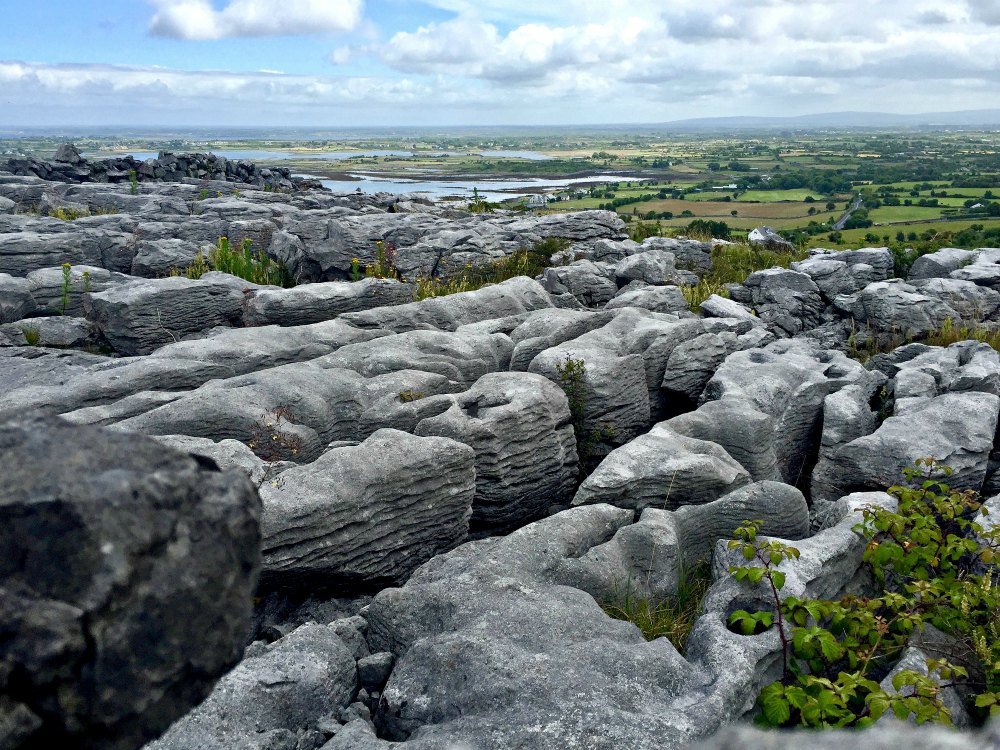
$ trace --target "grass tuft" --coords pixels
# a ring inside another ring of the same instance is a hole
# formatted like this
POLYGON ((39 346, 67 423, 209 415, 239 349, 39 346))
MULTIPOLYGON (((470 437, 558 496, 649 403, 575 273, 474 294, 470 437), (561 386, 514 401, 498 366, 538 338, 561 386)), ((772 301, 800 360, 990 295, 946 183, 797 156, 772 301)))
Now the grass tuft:
POLYGON ((947 347, 953 344, 965 341, 977 341, 1000 351, 1000 328, 981 324, 969 325, 957 325, 948 317, 940 327, 924 336, 905 335, 896 329, 887 330, 877 330, 868 325, 862 329, 853 328, 847 342, 846 353, 863 364, 878 354, 887 354, 902 346, 912 343, 919 343, 931 346, 947 347))
POLYGON ((418 301, 429 298, 476 290, 491 284, 496 284, 520 276, 535 277, 549 265, 551 255, 568 247, 568 243, 563 243, 547 240, 537 243, 533 248, 524 248, 488 264, 477 267, 466 265, 458 274, 445 276, 417 277, 415 281, 414 299, 418 301))
POLYGON ((210 250, 207 258, 200 251, 186 269, 172 269, 170 276, 185 276, 190 279, 200 279, 202 275, 212 270, 226 273, 257 284, 287 287, 294 286, 294 282, 289 276, 283 264, 268 257, 263 250, 253 251, 251 240, 245 239, 239 249, 233 249, 227 237, 221 237, 216 247, 210 250))
POLYGON ((687 640, 695 622, 702 612, 702 604, 707 591, 713 583, 709 564, 702 563, 694 567, 681 570, 677 590, 674 596, 662 601, 658 601, 638 594, 631 584, 600 606, 611 617, 632 623, 640 629, 648 642, 661 637, 667 637, 680 654, 684 654, 687 640))
POLYGON ((792 262, 803 260, 808 256, 808 251, 780 252, 764 249, 749 244, 735 243, 713 247, 711 255, 713 263, 712 270, 702 277, 697 285, 682 287, 682 291, 692 311, 697 312, 701 303, 713 294, 728 298, 726 284, 741 283, 753 272, 777 267, 788 268, 792 262))

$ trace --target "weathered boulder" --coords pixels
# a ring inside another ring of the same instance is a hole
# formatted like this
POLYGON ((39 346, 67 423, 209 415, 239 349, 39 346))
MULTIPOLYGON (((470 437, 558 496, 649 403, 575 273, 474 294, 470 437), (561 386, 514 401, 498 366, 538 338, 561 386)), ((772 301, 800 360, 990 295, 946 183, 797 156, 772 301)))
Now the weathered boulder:
POLYGON ((27 345, 45 347, 82 347, 86 344, 95 342, 96 327, 86 319, 60 316, 34 318, 0 325, 0 332, 15 344, 20 346, 27 345))
POLYGON ((31 292, 31 284, 25 279, 11 276, 7 274, 0 273, 0 323, 11 323, 22 319, 37 311, 37 304, 31 292))
POLYGON ((966 393, 948 393, 932 398, 917 400, 902 413, 888 418, 872 433, 853 440, 830 453, 830 467, 825 481, 843 495, 851 491, 886 488, 901 481, 903 470, 912 466, 917 458, 933 457, 955 470, 948 480, 948 484, 958 489, 981 489, 987 473, 989 459, 996 433, 1000 398, 992 394, 970 392, 966 393))
POLYGON ((749 472, 754 481, 780 480, 781 476, 777 466, 774 443, 773 417, 756 409, 752 403, 736 398, 725 398, 717 401, 708 401, 695 410, 667 420, 664 425, 678 434, 716 443, 749 472))
POLYGON ((342 314, 340 319, 359 328, 384 328, 398 333, 422 329, 432 329, 454 331, 461 325, 554 307, 549 294, 535 281, 526 277, 517 277, 495 285, 486 286, 478 290, 422 300, 418 302, 342 314))
POLYGON ((515 345, 510 364, 510 370, 526 371, 534 358, 544 350, 573 339, 607 324, 613 317, 613 313, 569 310, 555 308, 536 311, 531 313, 511 331, 510 336, 515 345))
MULTIPOLYGON (((470 543, 425 565, 403 588, 381 591, 369 609, 369 641, 374 649, 391 652, 398 657, 375 718, 383 737, 420 748, 474 746, 488 750, 510 747, 534 748, 564 746, 652 748, 675 747, 684 734, 683 723, 667 706, 706 676, 683 660, 664 638, 647 644, 634 626, 608 618, 588 593, 560 584, 561 563, 582 553, 631 520, 631 513, 604 505, 571 510, 519 530, 510 536, 470 543)), ((327 746, 332 749, 391 747, 361 720, 344 726, 327 746)))
POLYGON ((615 295, 603 308, 607 310, 619 309, 627 307, 636 307, 660 313, 687 313, 690 307, 679 286, 649 286, 643 288, 627 290, 623 290, 615 295))
POLYGON ((428 330, 408 332, 348 345, 315 362, 324 368, 344 368, 352 370, 368 378, 406 370, 416 370, 440 375, 468 387, 488 373, 506 370, 513 350, 512 341, 502 333, 447 332, 428 330))
MULTIPOLYGON (((974 323, 983 320, 994 320, 1000 307, 1000 292, 985 286, 980 286, 973 282, 950 278, 913 280, 910 284, 921 293, 930 295, 944 302, 957 312, 960 320, 974 323)), ((958 320, 951 321, 957 324, 958 320)))
POLYGON ((760 482, 744 486, 706 504, 683 506, 673 511, 647 507, 636 522, 619 529, 609 541, 592 547, 584 554, 561 563, 565 572, 571 572, 576 586, 590 592, 599 601, 616 602, 624 593, 660 601, 676 594, 684 573, 710 560, 717 540, 731 538, 735 529, 747 519, 761 520, 761 534, 796 540, 809 536, 810 525, 809 509, 801 492, 793 487, 776 482, 760 482), (627 583, 623 584, 621 577, 623 569, 630 572, 627 583))
POLYGON ((151 440, 53 421, 10 423, 0 429, 0 457, 5 467, 5 481, 0 490, 0 591, 0 630, 5 644, 0 655, 0 725, 20 717, 22 736, 5 736, 7 747, 139 748, 201 700, 219 677, 239 660, 250 623, 252 600, 260 564, 259 537, 260 502, 249 480, 238 472, 220 472, 213 462, 170 450, 151 440))
POLYGON ((237 326, 242 324, 244 290, 250 283, 218 273, 214 278, 195 280, 179 277, 133 282, 84 295, 84 309, 87 317, 94 322, 117 352, 124 355, 148 354, 158 347, 192 333, 200 332, 216 326, 237 326))
POLYGON ((819 288, 807 274, 782 268, 774 268, 752 273, 744 282, 754 309, 762 321, 781 335, 793 336, 818 324, 825 306, 819 288))
POLYGON ((418 565, 466 540, 476 482, 475 455, 471 447, 440 437, 419 437, 383 428, 358 445, 332 448, 311 463, 283 471, 278 482, 260 488, 264 508, 263 525, 264 585, 313 591, 370 587, 401 582, 418 565))
POLYGON ((867 370, 859 363, 836 351, 824 349, 808 339, 779 340, 762 348, 737 352, 728 356, 708 383, 702 396, 702 402, 734 398, 771 417, 774 452, 783 481, 798 486, 808 479, 821 437, 823 405, 827 396, 851 384, 882 384, 885 376, 867 370))
MULTIPOLYGON (((37 231, 25 231, 0 235, 3 250, 0 254, 0 272, 23 276, 35 270, 50 267, 61 267, 63 263, 97 266, 112 270, 126 273, 130 271, 134 248, 130 247, 130 236, 122 232, 112 231, 106 228, 88 227, 81 218, 79 227, 60 227, 58 231, 43 232, 37 231)), ((55 224, 70 224, 53 219, 48 219, 55 224)))
POLYGON ((496 373, 482 376, 469 391, 448 397, 453 402, 446 411, 418 422, 416 435, 447 437, 470 446, 475 452, 476 490, 472 518, 473 530, 506 531, 538 518, 552 506, 568 504, 575 490, 578 467, 576 444, 567 397, 561 389, 540 375, 525 373, 496 373))
POLYGON ((305 284, 289 289, 255 289, 248 296, 245 312, 246 324, 254 326, 273 324, 284 326, 304 325, 329 320, 343 314, 385 306, 401 305, 411 302, 413 298, 413 287, 394 280, 367 278, 357 282, 332 282, 305 284))
POLYGON ((763 325, 762 321, 745 306, 733 300, 714 294, 700 304, 700 310, 706 317, 719 318, 732 318, 751 321, 754 325, 763 325))
POLYGON ((976 260, 978 254, 974 251, 952 248, 943 248, 932 253, 922 255, 915 260, 908 275, 910 281, 921 279, 936 278, 946 278, 954 271, 972 263, 976 260))
POLYGON ((217 328, 201 338, 170 343, 155 350, 152 356, 158 360, 169 361, 185 360, 225 366, 232 376, 296 362, 303 362, 330 354, 347 345, 369 341, 390 335, 388 331, 359 329, 336 320, 307 325, 283 327, 272 325, 249 328, 217 328))
POLYGON ((317 727, 321 720, 337 715, 353 701, 358 689, 355 659, 333 625, 311 623, 301 626, 279 640, 254 652, 221 680, 208 698, 192 712, 173 725, 163 737, 147 746, 147 750, 269 750, 319 747, 325 736, 317 727))
POLYGON ((877 382, 861 385, 850 385, 826 397, 823 406, 822 434, 817 461, 812 474, 811 485, 811 498, 814 502, 822 500, 833 501, 847 494, 840 485, 842 471, 838 464, 840 449, 851 441, 871 434, 878 428, 880 416, 871 406, 877 382))
POLYGON ((972 391, 990 393, 1000 396, 1000 353, 988 345, 973 340, 955 343, 947 348, 928 347, 911 358, 900 362, 895 368, 893 389, 897 407, 905 407, 909 399, 933 397, 948 392, 963 392, 972 391))
POLYGON ((125 274, 109 271, 95 266, 75 265, 69 269, 68 284, 63 268, 59 267, 39 269, 28 274, 26 278, 30 284, 32 295, 40 308, 50 315, 64 315, 83 316, 83 295, 87 292, 98 292, 135 279, 125 274))
POLYGON ((811 258, 843 262, 850 266, 861 265, 873 268, 878 280, 884 280, 894 276, 894 258, 889 248, 885 247, 874 248, 870 247, 853 250, 841 250, 819 249, 811 251, 811 258))
POLYGON ((949 278, 974 282, 978 285, 1000 290, 1000 249, 994 248, 987 248, 978 250, 975 260, 952 271, 948 274, 949 278))
POLYGON ((203 251, 197 244, 179 239, 160 239, 156 240, 145 240, 137 244, 135 256, 133 257, 130 272, 135 276, 152 278, 170 275, 171 271, 182 271, 192 264, 197 255, 203 251))
POLYGON ((685 505, 710 502, 733 490, 750 482, 749 473, 720 446, 712 442, 680 435, 661 422, 649 432, 612 451, 582 483, 573 500, 574 505, 608 503, 619 507, 642 510, 645 506, 672 510, 685 505))
POLYGON ((607 303, 617 292, 618 286, 614 279, 615 271, 613 266, 588 260, 578 260, 569 265, 546 268, 542 275, 542 286, 551 294, 571 294, 586 307, 600 307, 607 303))
POLYGON ((642 246, 643 251, 658 250, 674 254, 677 268, 692 271, 700 275, 711 270, 713 266, 712 255, 712 243, 682 238, 651 237, 643 241, 642 246))
POLYGON ((632 281, 639 281, 653 285, 676 284, 679 280, 676 268, 676 258, 672 253, 656 248, 652 248, 626 257, 617 263, 614 270, 615 278, 619 285, 625 285, 632 281))
POLYGON ((705 386, 728 355, 730 350, 724 337, 715 333, 705 333, 681 342, 672 350, 666 364, 662 386, 668 393, 677 394, 696 404, 705 386))
POLYGON ((872 283, 856 294, 839 296, 833 301, 836 307, 861 325, 868 325, 880 332, 892 332, 902 336, 919 336, 940 328, 949 318, 956 322, 962 318, 958 312, 938 296, 919 291, 916 287, 899 280, 872 283))
POLYGON ((850 264, 844 261, 828 259, 823 256, 818 256, 791 264, 791 269, 808 275, 818 287, 825 302, 830 302, 841 294, 852 294, 858 292, 870 283, 886 278, 870 265, 862 263, 850 264))
POLYGON ((366 379, 353 371, 341 369, 330 370, 317 366, 315 361, 285 365, 226 379, 213 380, 169 402, 115 423, 114 429, 154 435, 181 434, 218 440, 233 439, 258 448, 262 457, 285 460, 308 461, 316 459, 330 441, 355 438, 355 422, 371 400, 366 379))

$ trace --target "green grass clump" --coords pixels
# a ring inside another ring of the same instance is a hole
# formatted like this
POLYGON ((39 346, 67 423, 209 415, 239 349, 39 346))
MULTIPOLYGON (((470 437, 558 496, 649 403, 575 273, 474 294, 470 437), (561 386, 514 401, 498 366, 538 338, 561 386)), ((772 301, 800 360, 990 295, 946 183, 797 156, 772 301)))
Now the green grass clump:
POLYGON ((854 328, 847 342, 846 353, 863 364, 876 355, 889 353, 902 346, 912 343, 920 343, 930 346, 948 347, 953 344, 971 340, 986 344, 1000 352, 1000 329, 977 324, 973 325, 957 325, 950 317, 944 321, 941 327, 923 336, 905 335, 897 329, 885 330, 877 330, 869 326, 860 330, 854 328))
POLYGON ((49 213, 49 217, 64 221, 74 221, 80 218, 86 217, 91 215, 90 210, 80 210, 63 207, 57 207, 49 213))
POLYGON ((974 340, 988 345, 1000 352, 1000 330, 984 327, 980 325, 970 326, 956 326, 949 317, 940 328, 930 334, 923 343, 933 346, 941 346, 945 347, 961 341, 974 340))
POLYGON ((804 260, 808 255, 808 251, 781 252, 764 249, 748 244, 736 243, 714 246, 711 253, 713 265, 712 270, 702 277, 697 285, 682 287, 682 291, 692 311, 697 312, 701 303, 713 294, 728 298, 726 284, 741 283, 751 274, 757 271, 778 267, 787 269, 793 262, 804 260))
POLYGON ((22 333, 24 337, 25 341, 28 346, 38 346, 41 338, 39 328, 32 326, 24 326, 22 329, 22 333))
POLYGON ((659 601, 638 594, 630 585, 600 606, 611 617, 629 622, 637 626, 648 642, 665 636, 680 653, 684 653, 687 639, 696 620, 702 611, 702 603, 712 581, 709 564, 703 563, 688 569, 681 569, 676 593, 667 599, 659 601))
POLYGON ((457 275, 422 277, 415 278, 414 300, 418 301, 429 298, 476 290, 491 284, 496 284, 520 276, 534 277, 543 271, 549 264, 549 256, 564 249, 569 245, 564 241, 549 239, 535 244, 532 248, 525 248, 485 265, 477 267, 466 265, 457 275))
POLYGON ((190 279, 199 279, 206 273, 213 270, 233 275, 256 284, 288 287, 295 286, 283 264, 270 258, 261 250, 253 252, 251 239, 244 239, 239 249, 233 249, 227 237, 221 237, 216 247, 209 251, 207 258, 200 251, 186 269, 171 269, 171 276, 184 276, 190 279))

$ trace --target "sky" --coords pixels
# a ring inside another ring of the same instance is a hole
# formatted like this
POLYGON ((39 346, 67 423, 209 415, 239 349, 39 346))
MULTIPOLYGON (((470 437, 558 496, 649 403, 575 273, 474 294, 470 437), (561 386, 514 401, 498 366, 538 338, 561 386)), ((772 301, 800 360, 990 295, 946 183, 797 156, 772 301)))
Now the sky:
POLYGON ((923 112, 1000 108, 1000 0, 426 0, 0 0, 0 126, 365 126, 534 125, 662 122, 693 117, 801 114, 838 111, 923 112))

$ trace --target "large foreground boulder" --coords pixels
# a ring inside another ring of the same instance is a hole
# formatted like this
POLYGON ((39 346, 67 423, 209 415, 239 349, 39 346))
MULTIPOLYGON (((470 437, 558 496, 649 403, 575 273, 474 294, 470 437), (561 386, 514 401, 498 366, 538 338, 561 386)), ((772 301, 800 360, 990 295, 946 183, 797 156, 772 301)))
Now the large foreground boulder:
POLYGON ((239 660, 250 624, 251 604, 259 570, 259 498, 242 472, 221 472, 213 462, 170 450, 149 439, 45 420, 0 426, 0 460, 5 468, 0 494, 0 660, 0 744, 6 748, 137 748, 155 737, 209 693, 216 680, 239 660))

